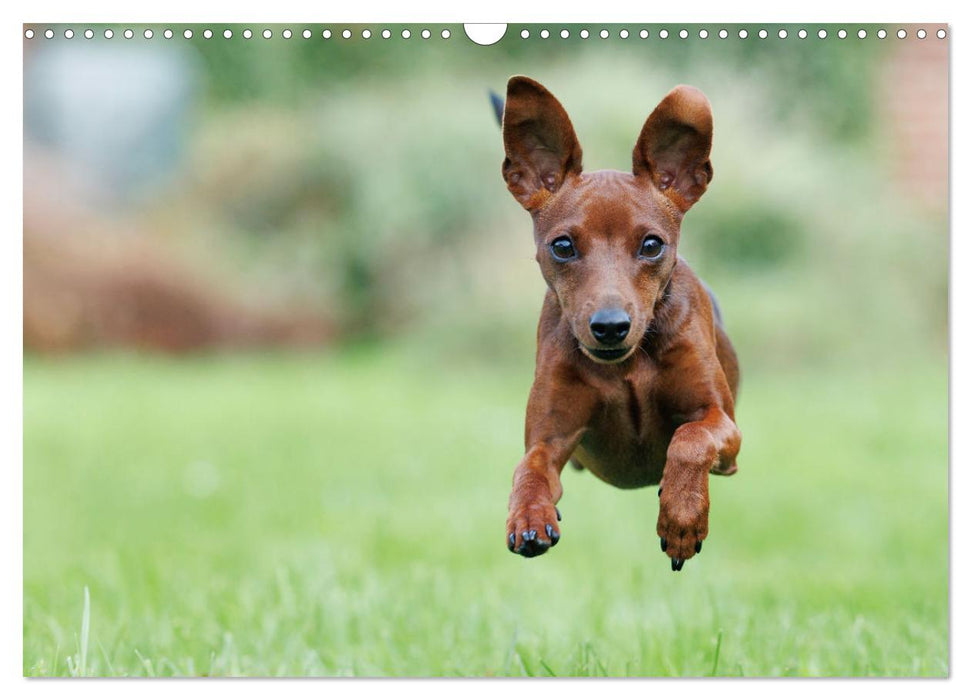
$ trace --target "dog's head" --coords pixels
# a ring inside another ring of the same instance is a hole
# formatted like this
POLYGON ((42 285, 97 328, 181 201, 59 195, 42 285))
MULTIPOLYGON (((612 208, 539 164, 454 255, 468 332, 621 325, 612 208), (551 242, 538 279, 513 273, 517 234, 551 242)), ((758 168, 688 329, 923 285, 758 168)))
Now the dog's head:
POLYGON ((712 134, 712 117, 709 102, 697 88, 678 85, 660 103, 646 121, 634 148, 632 173, 609 171, 582 173, 582 151, 567 113, 553 95, 537 82, 518 75, 509 80, 502 129, 506 156, 501 171, 511 193, 533 216, 537 258, 546 281, 556 297, 584 354, 600 363, 619 363, 632 356, 654 318, 655 308, 664 293, 676 265, 681 220, 685 212, 701 197, 713 175, 709 157, 712 134))

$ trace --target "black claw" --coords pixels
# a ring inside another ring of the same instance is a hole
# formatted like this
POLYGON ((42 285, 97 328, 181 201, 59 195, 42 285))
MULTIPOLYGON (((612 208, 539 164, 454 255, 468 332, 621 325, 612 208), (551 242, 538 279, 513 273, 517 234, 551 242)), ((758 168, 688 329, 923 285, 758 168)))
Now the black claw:
POLYGON ((695 547, 695 551, 696 553, 700 553, 702 548, 702 541, 699 540, 696 544, 695 547))
POLYGON ((545 529, 547 536, 551 541, 552 539, 552 525, 548 524, 545 527, 545 529))
POLYGON ((525 540, 515 552, 526 558, 530 558, 538 556, 544 553, 548 550, 550 545, 541 540, 533 539, 529 540, 525 540))
POLYGON ((537 534, 535 530, 531 530, 527 531, 523 531, 522 538, 524 542, 527 542, 535 540, 537 534))
POLYGON ((562 517, 558 507, 554 507, 556 514, 557 520, 558 522, 562 520, 562 517))
POLYGON ((684 563, 684 560, 677 558, 672 558, 671 563, 672 571, 681 571, 684 563))
POLYGON ((551 534, 551 539, 552 543, 551 546, 555 546, 558 542, 560 538, 560 533, 554 530, 551 534))
POLYGON ((660 497, 663 489, 663 487, 659 487, 657 495, 660 497))
POLYGON ((662 537, 660 541, 661 550, 662 552, 666 552, 667 548, 667 543, 666 539, 662 537))
POLYGON ((515 535, 514 533, 510 533, 508 539, 508 548, 510 551, 514 551, 515 547, 515 535))

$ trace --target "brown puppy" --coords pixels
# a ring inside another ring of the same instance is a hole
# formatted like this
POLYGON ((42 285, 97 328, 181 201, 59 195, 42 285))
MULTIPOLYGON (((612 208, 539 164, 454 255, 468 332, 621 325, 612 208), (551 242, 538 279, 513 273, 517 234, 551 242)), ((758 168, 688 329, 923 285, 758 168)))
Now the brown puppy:
POLYGON ((708 473, 734 474, 741 437, 733 419, 739 376, 737 360, 710 294, 677 253, 682 216, 704 193, 713 173, 709 158, 712 134, 712 113, 706 97, 694 87, 678 86, 663 99, 645 123, 634 148, 632 172, 581 172, 582 152, 569 118, 560 103, 539 83, 520 75, 510 79, 501 123, 506 154, 501 172, 511 193, 532 216, 538 263, 548 287, 538 327, 537 367, 526 416, 526 454, 514 472, 507 524, 508 549, 529 558, 543 553, 559 541, 557 502, 562 496, 561 472, 568 459, 621 489, 661 484, 657 533, 675 571, 700 550, 708 531, 708 473))

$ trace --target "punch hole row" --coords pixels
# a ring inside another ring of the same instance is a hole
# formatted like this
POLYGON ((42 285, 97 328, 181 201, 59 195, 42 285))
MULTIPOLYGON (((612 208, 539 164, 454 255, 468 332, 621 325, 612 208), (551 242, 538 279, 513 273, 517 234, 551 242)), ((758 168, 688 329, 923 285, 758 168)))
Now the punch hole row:
MULTIPOLYGON (((239 36, 247 40, 259 35, 268 40, 277 35, 288 40, 298 36, 306 40, 315 37, 314 31, 308 29, 295 31, 289 28, 278 30, 277 34, 269 28, 256 32, 248 28, 239 32, 239 36)), ((370 29, 358 30, 356 35, 365 40, 377 35, 384 39, 389 39, 396 34, 403 39, 409 39, 414 35, 410 29, 402 29, 394 33, 391 29, 383 29, 377 34, 370 29)), ((336 32, 325 28, 317 35, 326 40, 339 37, 346 40, 355 36, 355 32, 349 28, 336 32)), ((198 32, 198 35, 208 40, 217 35, 212 29, 207 28, 198 32)), ((418 31, 415 35, 427 40, 433 36, 433 32, 428 28, 418 31)), ((146 28, 140 34, 145 39, 153 39, 157 35, 152 29, 146 28)), ((126 39, 133 39, 137 33, 131 28, 123 30, 121 35, 126 39)), ((39 34, 31 27, 24 31, 25 39, 32 39, 39 34)), ((57 35, 53 29, 46 29, 41 35, 47 39, 54 39, 57 35)), ((220 34, 225 39, 232 39, 236 35, 232 29, 225 29, 220 34)), ((160 35, 166 39, 172 39, 175 35, 172 29, 165 28, 160 35)), ((192 39, 197 33, 191 29, 186 29, 180 34, 186 39, 192 39)), ((112 39, 116 34, 115 30, 109 28, 103 30, 103 38, 112 39)), ((452 31, 446 28, 437 33, 445 41, 451 37, 452 31)), ((66 39, 74 39, 75 31, 69 28, 63 31, 62 36, 66 39)), ((95 31, 87 28, 82 34, 85 39, 94 39, 95 31)))
MULTIPOLYGON (((330 29, 325 29, 320 32, 321 39, 330 39, 338 36, 346 40, 354 36, 353 30, 345 29, 336 34, 330 29)), ((292 29, 279 30, 279 36, 288 40, 297 35, 292 29)), ((249 28, 240 31, 240 37, 248 40, 257 35, 249 28)), ((369 39, 376 35, 369 29, 362 29, 357 34, 364 39, 369 39)), ((724 41, 732 34, 724 28, 713 34, 724 41)), ((215 35, 212 29, 206 28, 199 33, 205 39, 212 39, 215 35)), ((542 29, 536 34, 543 40, 553 36, 549 29, 542 29)), ((676 35, 684 41, 692 35, 687 29, 680 29, 676 35)), ((708 39, 712 34, 706 29, 701 29, 696 32, 699 39, 708 39)), ((315 35, 309 28, 298 32, 303 39, 310 39, 315 35)), ((778 39, 789 38, 789 31, 783 28, 774 33, 778 39)), ((63 31, 63 38, 72 40, 75 36, 75 30, 68 28, 63 31)), ((265 29, 258 33, 264 39, 273 39, 273 30, 265 29)), ((627 29, 620 29, 616 35, 622 39, 628 39, 632 33, 627 29)), ((657 31, 657 38, 666 39, 672 35, 666 28, 657 31)), ((131 29, 125 29, 121 35, 126 39, 134 39, 136 32, 131 29)), ((389 29, 382 29, 379 35, 383 39, 389 39, 395 34, 389 29)), ((432 35, 431 29, 423 29, 417 34, 423 39, 430 39, 432 35)), ((587 39, 593 34, 585 28, 576 32, 581 39, 587 39)), ((153 39, 156 33, 151 29, 143 29, 142 36, 146 39, 153 39)), ((175 35, 172 29, 164 29, 160 35, 166 39, 172 39, 175 35)), ((651 33, 646 29, 641 29, 636 34, 642 39, 650 39, 651 33)), ((57 33, 52 29, 46 29, 42 35, 47 39, 54 39, 57 33)), ((766 39, 771 35, 767 29, 759 29, 756 35, 761 39, 766 39)), ((24 31, 25 39, 33 39, 37 34, 34 29, 29 28, 24 31)), ((85 39, 93 39, 96 33, 90 28, 84 30, 82 34, 85 39)), ((750 35, 748 29, 737 30, 738 39, 747 39, 750 35)), ((402 29, 399 35, 403 40, 413 37, 410 29, 402 29)), ((801 28, 795 35, 800 39, 808 39, 809 31, 801 28)), ((889 35, 886 29, 880 29, 875 32, 877 39, 884 39, 889 35)), ((612 36, 609 30, 601 29, 597 35, 602 39, 608 39, 612 36)), ((844 40, 849 35, 846 29, 839 29, 834 36, 844 40)), ((103 37, 110 40, 116 35, 113 29, 104 29, 103 37)), ((221 34, 224 39, 232 39, 235 35, 231 29, 225 29, 221 34)), ((917 39, 925 39, 929 33, 922 28, 915 32, 917 39)), ((181 35, 186 39, 192 39, 196 34, 190 29, 185 29, 181 35)), ((826 39, 829 35, 826 29, 819 29, 815 35, 820 39, 826 39)), ((908 31, 900 28, 895 34, 900 40, 908 37, 908 31)), ((859 29, 855 35, 860 39, 866 39, 868 35, 867 29, 859 29)), ((567 39, 572 35, 569 29, 562 29, 559 33, 560 38, 567 39)), ((936 37, 944 40, 947 36, 946 29, 937 29, 936 37)), ((530 39, 531 33, 527 28, 520 31, 521 39, 530 39)), ((449 39, 451 35, 450 29, 442 29, 440 35, 442 39, 449 39)))
MULTIPOLYGON (((733 33, 723 27, 714 34, 720 39, 727 39, 733 33)), ((549 29, 541 29, 535 34, 541 39, 548 39, 553 35, 549 29)), ((708 29, 699 29, 696 37, 703 40, 713 36, 708 29)), ((621 39, 629 39, 633 33, 627 29, 621 29, 615 34, 621 39)), ((783 28, 775 31, 775 36, 780 39, 789 38, 789 30, 783 28)), ((681 29, 675 34, 684 41, 692 36, 688 29, 681 29)), ((667 29, 661 29, 656 33, 659 39, 667 39, 673 34, 667 29)), ((588 39, 592 33, 585 28, 575 32, 580 39, 588 39)), ((750 34, 748 29, 742 28, 737 31, 737 36, 740 40, 749 38, 750 34)), ((768 39, 771 33, 765 29, 759 29, 755 35, 760 39, 768 39)), ((834 35, 840 39, 845 39, 850 35, 846 29, 838 29, 834 35)), ((651 32, 645 28, 635 33, 642 39, 651 38, 651 32)), ((799 29, 795 36, 801 39, 807 39, 811 34, 805 29, 799 29)), ((562 29, 558 34, 561 39, 568 39, 572 36, 570 30, 562 29)), ((523 28, 520 33, 520 37, 525 40, 533 36, 529 29, 523 28)), ((917 39, 925 39, 929 33, 922 28, 915 32, 917 39)), ((609 30, 601 29, 598 34, 601 39, 608 39, 612 36, 609 30)), ((830 34, 824 29, 819 29, 815 35, 820 39, 826 39, 830 34)), ((880 29, 875 32, 877 38, 884 39, 889 35, 886 29, 880 29)), ((867 30, 859 29, 855 35, 860 39, 865 39, 869 36, 867 30)), ((946 39, 947 31, 943 28, 937 30, 936 35, 938 39, 946 39)), ((896 33, 897 38, 904 39, 909 35, 905 29, 899 29, 896 33)))

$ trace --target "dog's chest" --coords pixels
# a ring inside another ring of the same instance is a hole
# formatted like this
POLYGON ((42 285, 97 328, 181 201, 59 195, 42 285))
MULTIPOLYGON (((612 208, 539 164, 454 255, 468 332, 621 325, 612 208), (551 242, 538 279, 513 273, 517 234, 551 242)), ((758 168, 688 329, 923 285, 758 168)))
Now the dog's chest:
POLYGON ((673 430, 672 422, 662 413, 651 390, 652 382, 641 373, 612 383, 602 388, 602 400, 574 456, 580 464, 608 483, 621 488, 635 488, 660 482, 667 450, 673 430))

